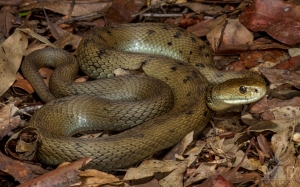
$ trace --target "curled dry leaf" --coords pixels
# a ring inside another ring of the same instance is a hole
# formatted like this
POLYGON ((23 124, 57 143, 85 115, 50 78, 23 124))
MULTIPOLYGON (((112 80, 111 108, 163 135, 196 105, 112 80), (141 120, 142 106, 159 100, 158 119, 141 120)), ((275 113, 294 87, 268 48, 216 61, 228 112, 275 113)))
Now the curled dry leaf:
POLYGON ((10 155, 19 160, 32 160, 35 156, 35 155, 37 148, 37 144, 40 138, 37 132, 36 128, 27 127, 16 133, 9 138, 5 145, 5 151, 10 155), (11 145, 15 145, 16 143, 16 146, 15 150, 11 150, 13 146, 11 145))
POLYGON ((300 34, 298 28, 300 24, 300 16, 299 12, 300 6, 284 1, 280 0, 256 0, 247 8, 245 8, 239 17, 240 20, 246 27, 255 32, 260 31, 265 31, 270 35, 277 40, 289 45, 293 45, 300 42, 300 34))
POLYGON ((1 74, 0 81, 0 95, 2 95, 14 82, 16 78, 16 73, 20 67, 21 61, 28 43, 26 35, 17 30, 14 33, 1 44, 0 57, 0 76, 1 74))

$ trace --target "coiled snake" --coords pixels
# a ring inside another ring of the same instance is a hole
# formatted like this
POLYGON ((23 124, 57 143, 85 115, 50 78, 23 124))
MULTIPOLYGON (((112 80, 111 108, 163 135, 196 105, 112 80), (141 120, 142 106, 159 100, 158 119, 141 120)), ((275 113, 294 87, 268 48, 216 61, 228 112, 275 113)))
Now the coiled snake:
POLYGON ((211 116, 212 112, 207 106, 214 110, 222 110, 236 104, 245 104, 256 101, 264 96, 266 92, 266 87, 264 81, 258 74, 250 72, 221 72, 215 68, 209 48, 203 41, 182 29, 164 24, 148 23, 128 24, 92 30, 86 33, 77 49, 77 59, 81 70, 93 78, 112 77, 114 69, 119 68, 137 70, 142 70, 149 78, 139 75, 123 76, 81 83, 72 83, 79 66, 72 55, 60 49, 45 49, 36 51, 27 56, 22 65, 23 73, 39 95, 47 104, 37 111, 30 120, 30 126, 37 127, 42 136, 37 153, 39 160, 48 165, 57 165, 65 161, 72 161, 84 157, 89 157, 93 158, 88 167, 108 170, 127 167, 147 157, 160 150, 168 148, 176 144, 188 133, 194 131, 196 135, 205 127, 211 116), (116 125, 118 130, 129 128, 131 129, 112 136, 93 139, 75 138, 69 136, 82 130, 97 129, 96 125, 100 125, 109 130, 116 125), (51 93, 37 73, 37 69, 44 65, 56 67, 51 79, 50 85, 51 93), (99 100, 98 96, 92 95, 78 95, 91 93, 95 94, 95 90, 102 90, 100 94, 106 99, 99 100), (163 91, 158 89, 166 84, 170 86, 172 93, 167 89, 163 91), (150 83, 143 84, 138 81, 140 77, 145 81, 155 82, 154 86, 150 83), (141 92, 145 87, 146 91, 137 96, 130 95, 141 92), (115 98, 118 106, 108 100, 115 98), (130 100, 138 100, 132 103, 126 102, 130 100), (121 97, 129 95, 125 100, 121 97), (123 105, 119 105, 121 101, 125 101, 123 105), (131 128, 139 123, 143 123, 133 128, 131 128), (77 96, 65 97, 73 94, 77 96), (64 97, 59 100, 55 97, 64 97), (153 119, 148 118, 159 115, 153 119), (160 104, 164 103, 164 109, 160 104), (154 96, 150 95, 159 92, 154 96))

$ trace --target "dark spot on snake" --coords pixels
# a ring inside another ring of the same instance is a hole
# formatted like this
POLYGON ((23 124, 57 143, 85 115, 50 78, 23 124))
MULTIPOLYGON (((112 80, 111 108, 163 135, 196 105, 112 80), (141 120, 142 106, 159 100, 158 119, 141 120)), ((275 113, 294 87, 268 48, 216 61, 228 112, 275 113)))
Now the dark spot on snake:
POLYGON ((183 52, 180 50, 179 52, 182 54, 183 52))
POLYGON ((185 114, 193 114, 195 112, 191 111, 189 111, 185 114))
POLYGON ((106 54, 106 50, 105 49, 101 49, 97 52, 98 56, 100 56, 106 54))
POLYGON ((112 32, 108 30, 106 31, 108 35, 113 35, 110 33, 112 32))
POLYGON ((137 134, 136 137, 141 138, 145 137, 144 136, 143 134, 137 134))
POLYGON ((182 34, 178 32, 174 35, 172 36, 175 38, 179 38, 181 35, 182 34))
POLYGON ((196 65, 195 63, 196 67, 206 68, 205 67, 205 65, 201 63, 197 63, 196 65))
POLYGON ((221 72, 217 72, 214 74, 218 77, 223 77, 224 76, 221 72))
POLYGON ((196 43, 196 38, 195 37, 191 37, 192 42, 195 43, 196 43))
POLYGON ((155 31, 153 30, 148 30, 147 32, 149 35, 155 33, 155 31))
POLYGON ((199 48, 201 50, 203 50, 207 47, 204 45, 200 45, 199 48))
POLYGON ((192 55, 193 51, 190 51, 189 54, 192 55))
POLYGON ((164 24, 162 27, 162 29, 167 30, 169 30, 169 26, 168 28, 167 25, 164 24))
POLYGON ((142 61, 141 64, 142 66, 147 64, 149 62, 146 60, 142 61))
POLYGON ((205 115, 203 116, 207 116, 208 115, 208 111, 206 109, 203 114, 205 115))
POLYGON ((174 133, 172 132, 176 132, 173 130, 169 130, 169 132, 174 133))
POLYGON ((191 71, 192 76, 196 78, 198 77, 197 72, 195 71, 191 71))
POLYGON ((170 46, 172 45, 172 42, 170 42, 166 43, 170 46))
POLYGON ((187 92, 189 93, 185 96, 190 96, 191 94, 191 92, 187 92))
POLYGON ((203 54, 206 56, 204 57, 210 57, 210 54, 208 53, 203 54))
POLYGON ((180 61, 178 62, 177 63, 177 64, 182 65, 184 65, 184 63, 180 61))
POLYGON ((178 69, 175 67, 171 67, 172 70, 175 71, 178 69))
POLYGON ((186 76, 186 79, 183 79, 183 83, 186 84, 188 80, 190 80, 191 77, 190 76, 186 76))

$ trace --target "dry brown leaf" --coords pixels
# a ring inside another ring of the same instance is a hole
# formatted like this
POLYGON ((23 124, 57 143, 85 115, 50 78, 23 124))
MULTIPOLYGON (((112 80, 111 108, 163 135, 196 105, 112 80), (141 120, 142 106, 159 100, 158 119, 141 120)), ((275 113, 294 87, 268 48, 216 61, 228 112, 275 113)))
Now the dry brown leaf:
POLYGON ((107 10, 105 18, 106 18, 108 26, 115 25, 122 23, 127 23, 133 20, 136 17, 132 17, 133 14, 137 14, 141 8, 145 5, 145 1, 143 0, 134 0, 136 1, 128 0, 113 0, 112 2, 112 6, 107 10))
POLYGON ((299 73, 293 71, 285 70, 274 69, 260 68, 261 73, 267 78, 269 82, 273 83, 273 85, 269 87, 272 89, 273 89, 282 84, 287 83, 288 83, 298 88, 300 88, 300 77, 299 73))
POLYGON ((38 186, 68 186, 78 181, 79 179, 78 175, 79 173, 79 169, 87 164, 92 160, 89 158, 83 158, 74 162, 57 168, 58 169, 53 170, 31 180, 21 184, 19 187, 26 187, 35 185, 38 186))
POLYGON ((79 171, 80 180, 81 182, 80 186, 101 186, 105 185, 116 186, 124 186, 124 183, 118 178, 110 174, 96 170, 92 169, 87 169, 84 171, 79 171))
POLYGON ((1 107, 0 114, 0 124, 1 128, 0 133, 0 139, 1 139, 14 129, 18 127, 21 120, 20 115, 14 116, 17 111, 19 110, 18 108, 14 106, 14 103, 7 103, 2 109, 1 107))
POLYGON ((177 5, 181 7, 187 7, 194 11, 195 13, 200 14, 202 13, 214 16, 213 15, 217 16, 220 15, 223 9, 222 7, 212 4, 204 4, 195 2, 191 2, 183 3, 176 2, 176 6, 177 5))
POLYGON ((193 140, 194 132, 191 132, 185 136, 176 146, 172 148, 172 149, 168 154, 164 156, 163 160, 176 160, 176 155, 182 156, 182 155, 187 147, 193 140))
POLYGON ((13 84, 16 79, 16 73, 20 67, 21 61, 28 43, 27 38, 25 35, 18 30, 15 30, 15 32, 1 44, 0 57, 0 72, 1 76, 0 80, 0 95, 1 95, 13 84))
POLYGON ((19 88, 25 90, 27 93, 32 94, 34 91, 32 87, 26 79, 19 73, 17 73, 17 81, 11 86, 14 88, 19 88))
POLYGON ((13 176, 15 180, 20 181, 18 182, 23 183, 32 179, 38 176, 47 172, 47 171, 40 167, 40 166, 24 163, 8 157, 0 152, 0 170, 5 172, 13 176))
POLYGON ((213 27, 212 28, 208 34, 207 33, 207 38, 214 52, 218 51, 219 46, 221 41, 222 41, 222 37, 223 31, 225 27, 227 17, 225 15, 217 18, 214 22, 211 27, 213 27))
POLYGON ((300 42, 300 36, 298 27, 300 24, 300 16, 299 11, 300 7, 286 1, 278 0, 265 0, 263 1, 259 0, 255 0, 251 5, 243 10, 239 17, 242 23, 248 28, 255 32, 260 31, 265 31, 270 35, 277 40, 282 42, 286 44, 292 45, 296 44, 300 42))
POLYGON ((188 186, 204 179, 209 178, 207 177, 220 173, 216 170, 217 164, 206 163, 202 163, 192 174, 184 183, 184 186, 188 186))
POLYGON ((17 9, 16 7, 6 6, 5 6, 1 8, 0 15, 0 28, 2 37, 1 35, 0 39, 1 37, 0 43, 2 42, 3 36, 7 37, 9 36, 9 32, 11 29, 13 25, 13 23, 17 14, 18 14, 17 9))
POLYGON ((274 186, 279 186, 276 181, 288 182, 293 185, 291 186, 299 185, 299 181, 294 180, 298 174, 297 168, 296 167, 296 163, 297 161, 295 156, 294 155, 294 148, 293 143, 289 141, 291 135, 291 131, 287 128, 277 134, 273 135, 271 141, 271 146, 274 153, 276 163, 276 167, 269 168, 265 174, 264 176, 264 180, 268 182, 274 186))
POLYGON ((247 51, 249 47, 249 46, 253 41, 253 34, 244 26, 240 23, 238 19, 227 19, 227 23, 225 28, 224 31, 222 29, 223 35, 222 40, 219 47, 218 51, 218 55, 219 54, 238 53, 242 51, 247 51))
MULTIPOLYGON (((111 1, 107 1, 95 0, 91 1, 77 0, 74 6, 74 8, 71 14, 71 16, 80 16, 88 14, 95 12, 104 12, 112 5, 111 1)), ((43 1, 42 3, 44 8, 61 14, 66 15, 68 14, 71 6, 71 1, 43 1)), ((24 2, 20 7, 19 11, 31 10, 32 9, 41 8, 41 6, 39 2, 33 1, 29 3, 28 2, 24 2)))
POLYGON ((176 166, 178 167, 167 176, 160 180, 159 183, 162 187, 183 187, 184 172, 185 174, 187 167, 187 162, 182 162, 176 166))
POLYGON ((156 173, 163 173, 170 172, 176 169, 180 163, 175 161, 169 160, 162 161, 158 160, 147 160, 143 162, 142 162, 140 166, 136 168, 129 168, 125 175, 123 180, 135 180, 153 176, 156 173))

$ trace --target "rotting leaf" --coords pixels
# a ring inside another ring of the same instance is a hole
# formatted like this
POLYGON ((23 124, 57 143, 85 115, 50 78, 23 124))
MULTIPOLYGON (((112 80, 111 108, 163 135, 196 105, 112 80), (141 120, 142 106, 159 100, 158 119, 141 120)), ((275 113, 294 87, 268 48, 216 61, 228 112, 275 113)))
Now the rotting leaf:
POLYGON ((289 45, 293 45, 300 42, 300 35, 298 27, 300 26, 300 21, 299 6, 285 1, 279 0, 256 0, 247 8, 245 8, 239 17, 240 21, 248 28, 255 32, 261 31, 265 31, 270 35, 277 40, 289 45))
POLYGON ((27 46, 28 41, 27 36, 26 36, 17 29, 14 33, 1 44, 0 55, 0 76, 1 74, 0 81, 1 84, 0 89, 0 95, 2 95, 14 82, 16 78, 16 73, 18 70, 20 66, 23 55, 27 46))

